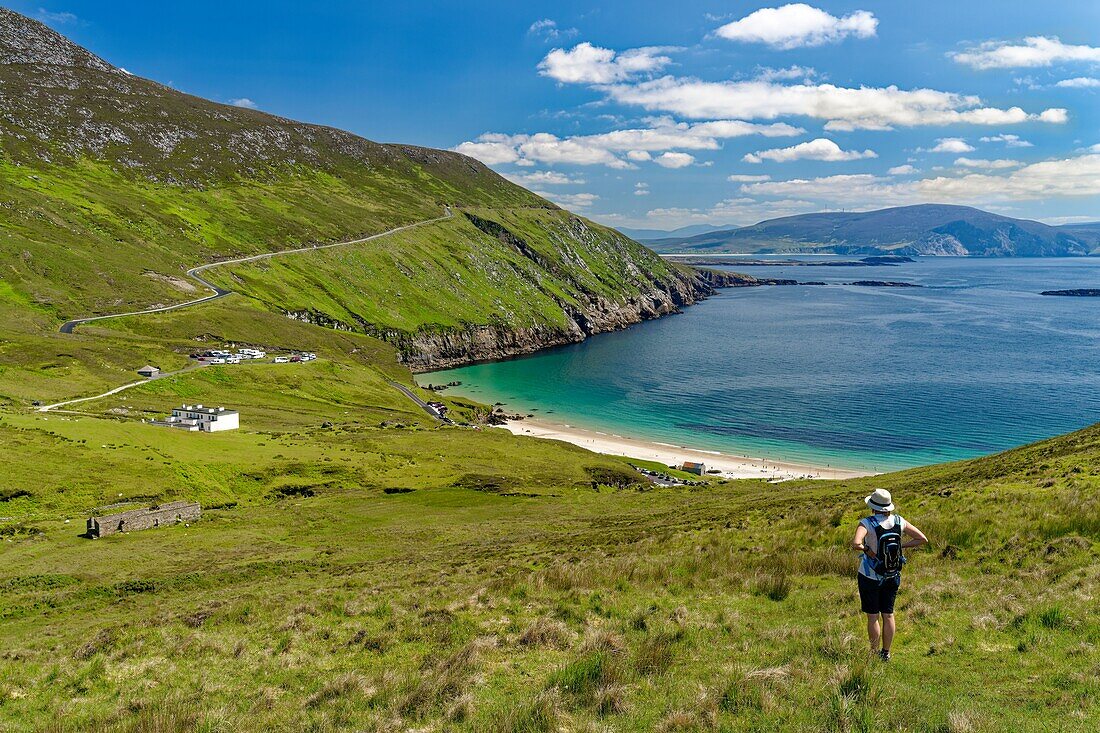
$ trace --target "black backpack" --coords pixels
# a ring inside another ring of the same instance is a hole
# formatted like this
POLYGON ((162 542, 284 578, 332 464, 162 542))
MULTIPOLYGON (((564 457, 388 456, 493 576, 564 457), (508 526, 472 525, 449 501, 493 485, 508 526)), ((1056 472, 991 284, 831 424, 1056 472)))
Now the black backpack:
POLYGON ((875 561, 875 572, 881 577, 887 579, 895 578, 899 575, 906 560, 903 551, 903 531, 901 519, 896 517, 893 525, 888 529, 883 528, 881 522, 876 521, 875 528, 877 543, 877 549, 875 561))

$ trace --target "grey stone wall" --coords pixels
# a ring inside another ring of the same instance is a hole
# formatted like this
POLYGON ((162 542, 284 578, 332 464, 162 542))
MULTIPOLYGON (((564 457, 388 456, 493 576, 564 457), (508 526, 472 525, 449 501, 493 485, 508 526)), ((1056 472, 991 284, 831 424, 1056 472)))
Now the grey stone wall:
POLYGON ((115 514, 89 517, 87 521, 87 537, 97 538, 120 532, 148 529, 168 524, 198 519, 201 515, 201 507, 197 502, 177 501, 161 505, 128 511, 115 514))

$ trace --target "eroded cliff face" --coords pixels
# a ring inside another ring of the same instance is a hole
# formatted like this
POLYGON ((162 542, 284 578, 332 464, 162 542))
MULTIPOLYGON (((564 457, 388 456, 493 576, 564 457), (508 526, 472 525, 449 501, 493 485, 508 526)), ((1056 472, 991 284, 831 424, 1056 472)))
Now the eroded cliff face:
POLYGON ((544 348, 579 342, 592 335, 622 329, 643 321, 680 312, 681 307, 695 303, 715 291, 703 278, 684 276, 656 283, 652 289, 634 298, 616 302, 601 298, 592 298, 580 306, 568 305, 563 307, 567 323, 560 327, 537 326, 513 328, 503 324, 471 325, 464 329, 431 330, 424 329, 412 334, 382 334, 383 338, 398 346, 403 359, 413 371, 420 372, 452 367, 482 361, 506 358, 531 353, 544 348))

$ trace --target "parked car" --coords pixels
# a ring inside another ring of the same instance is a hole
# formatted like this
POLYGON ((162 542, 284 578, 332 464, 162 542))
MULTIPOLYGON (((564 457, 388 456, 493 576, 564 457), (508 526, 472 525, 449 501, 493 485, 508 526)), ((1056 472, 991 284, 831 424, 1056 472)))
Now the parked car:
POLYGON ((289 362, 289 358, 285 356, 278 356, 274 358, 274 363, 280 364, 284 364, 289 362))

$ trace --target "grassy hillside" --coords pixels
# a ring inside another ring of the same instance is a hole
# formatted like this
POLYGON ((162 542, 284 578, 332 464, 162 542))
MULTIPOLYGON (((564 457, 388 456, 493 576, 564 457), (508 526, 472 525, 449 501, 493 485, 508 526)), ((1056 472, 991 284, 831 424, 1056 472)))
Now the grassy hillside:
POLYGON ((358 329, 379 333, 476 325, 565 327, 568 309, 584 311, 595 298, 621 305, 647 300, 649 292, 679 288, 694 297, 690 278, 619 234, 574 217, 462 155, 410 146, 377 144, 348 133, 202 100, 119 70, 36 22, 0 8, 0 94, 6 109, 0 121, 0 260, 3 264, 0 309, 9 323, 40 332, 79 315, 112 313, 191 299, 201 290, 183 271, 200 263, 314 243, 341 241, 440 216, 448 205, 487 221, 505 218, 522 243, 475 229, 468 218, 408 236, 404 241, 383 240, 318 257, 266 263, 222 276, 238 290, 253 286, 255 299, 279 310, 287 303, 358 329), (417 302, 395 302, 397 286, 417 302), (516 293, 514 301, 496 302, 495 293, 516 293))
MULTIPOLYGON (((197 436, 100 418, 4 416, 0 460, 16 468, 1 506, 20 521, 5 524, 0 585, 0 726, 7 730, 434 730, 516 731, 595 730, 1078 731, 1100 725, 1100 626, 1096 614, 1100 429, 1090 430, 986 459, 845 483, 787 484, 777 506, 774 486, 749 480, 693 490, 648 490, 607 485, 631 480, 619 462, 556 443, 528 441, 500 432, 373 427, 348 402, 316 407, 315 397, 288 392, 277 402, 313 426, 280 431, 280 419, 246 413, 247 429, 235 434, 197 436), (904 514, 934 538, 930 550, 913 552, 898 610, 900 632, 892 664, 867 663, 848 540, 870 486, 892 489, 904 514), (208 510, 197 523, 91 541, 78 538, 86 507, 121 499, 149 500, 202 498, 208 510), (58 467, 45 478, 24 460, 28 454, 58 467), (333 428, 319 428, 322 414, 334 418, 333 428)), ((154 390, 133 399, 142 404, 160 399, 154 390)))
POLYGON ((626 296, 638 298, 655 281, 673 278, 674 267, 656 258, 639 256, 640 246, 616 233, 560 210, 464 209, 449 221, 396 235, 377 244, 326 250, 301 256, 217 268, 209 278, 224 287, 237 289, 278 310, 314 314, 337 321, 341 326, 380 334, 390 328, 412 333, 420 329, 462 328, 469 324, 504 323, 518 328, 540 325, 564 329, 567 324, 562 305, 580 312, 592 298, 619 300, 626 296))
POLYGON ((86 314, 100 314, 186 300, 205 290, 184 276, 184 269, 217 259, 356 237, 441 215, 445 192, 436 197, 411 181, 363 169, 349 170, 339 176, 320 170, 283 171, 269 180, 241 180, 204 188, 190 188, 157 183, 114 170, 105 162, 82 159, 57 166, 0 161, 0 196, 8 205, 0 229, 0 257, 5 264, 6 291, 0 294, 9 310, 29 309, 43 326, 86 314))

